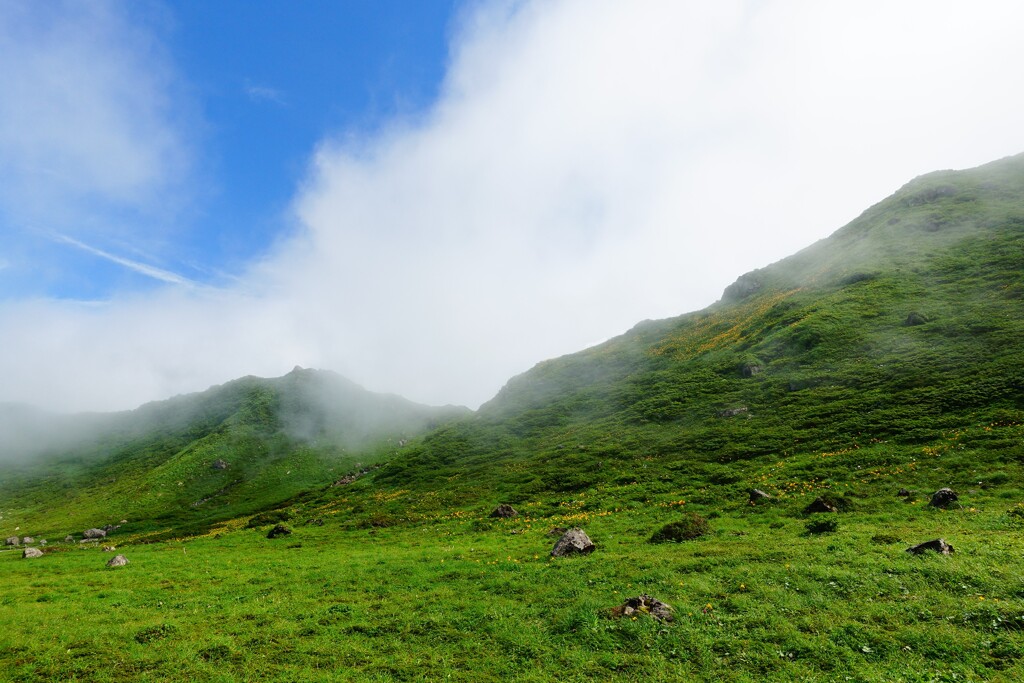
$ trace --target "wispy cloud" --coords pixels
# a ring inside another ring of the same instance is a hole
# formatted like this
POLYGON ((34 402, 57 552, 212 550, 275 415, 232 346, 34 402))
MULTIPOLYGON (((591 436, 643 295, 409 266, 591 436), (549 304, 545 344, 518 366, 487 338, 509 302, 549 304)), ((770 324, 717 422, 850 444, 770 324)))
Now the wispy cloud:
POLYGON ((61 243, 76 247, 81 250, 124 267, 145 276, 170 284, 188 286, 196 286, 194 282, 176 273, 131 259, 116 255, 89 245, 65 235, 55 234, 54 240, 61 243))
POLYGON ((271 102, 275 104, 282 105, 287 104, 283 91, 264 85, 252 83, 247 81, 244 88, 247 96, 252 100, 258 102, 271 102))
POLYGON ((16 0, 0 3, 0 110, 0 227, 13 237, 22 225, 47 225, 57 230, 108 237, 130 237, 137 241, 167 236, 173 214, 186 202, 185 189, 191 156, 184 128, 189 120, 187 97, 177 90, 178 79, 167 53, 147 27, 129 17, 125 5, 103 0, 84 3, 64 0, 42 3, 16 0), (145 221, 122 221, 125 216, 145 216, 145 221))

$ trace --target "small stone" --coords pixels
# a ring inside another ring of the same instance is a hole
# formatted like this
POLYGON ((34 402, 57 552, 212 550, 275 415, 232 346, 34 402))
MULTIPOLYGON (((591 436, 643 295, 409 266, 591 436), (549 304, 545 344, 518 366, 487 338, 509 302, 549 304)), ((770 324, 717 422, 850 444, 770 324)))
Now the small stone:
POLYGON ((555 545, 551 552, 551 557, 561 557, 574 554, 588 554, 593 552, 596 548, 592 541, 581 528, 572 528, 565 532, 555 545))
POLYGON ((898 496, 896 497, 902 497, 906 498, 911 496, 911 492, 908 489, 904 488, 900 488, 896 495, 898 496))
POLYGON ((127 565, 129 561, 124 555, 119 554, 109 560, 106 564, 107 567, 119 567, 127 565))
POLYGON ((949 555, 954 553, 954 547, 941 538, 925 542, 906 549, 906 552, 918 555, 925 553, 927 551, 933 551, 945 555, 949 555))
POLYGON ((75 541, 74 537, 70 534, 69 534, 65 536, 64 541, 64 542, 69 543, 71 543, 75 541))
POLYGON ((946 508, 954 503, 958 500, 958 496, 951 488, 941 488, 932 495, 929 505, 932 506, 942 508, 946 508))
POLYGON ((83 535, 84 539, 93 539, 104 538, 107 534, 106 530, 95 528, 84 530, 83 535))
POLYGON ((229 468, 229 464, 222 459, 217 459, 212 463, 211 468, 217 470, 225 470, 229 468))
POLYGON ((37 558, 43 556, 43 552, 37 548, 33 548, 29 547, 24 549, 22 556, 24 559, 37 558))
POLYGON ((490 514, 490 518, 510 518, 518 516, 520 514, 511 505, 505 504, 500 504, 490 514))
POLYGON ((36 542, 35 541, 34 537, 27 537, 27 536, 23 538, 23 543, 27 545, 33 544, 36 542))
POLYGON ((765 492, 759 489, 754 488, 749 490, 749 499, 750 503, 755 504, 766 501, 771 500, 771 496, 765 492))
POLYGON ((11 546, 15 546, 19 545, 19 537, 15 536, 5 538, 5 545, 11 546))

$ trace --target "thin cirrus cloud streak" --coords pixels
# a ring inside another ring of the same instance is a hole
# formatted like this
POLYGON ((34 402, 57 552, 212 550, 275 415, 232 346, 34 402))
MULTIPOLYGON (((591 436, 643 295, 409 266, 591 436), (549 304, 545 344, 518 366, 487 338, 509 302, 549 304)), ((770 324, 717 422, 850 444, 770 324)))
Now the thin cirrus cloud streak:
POLYGON ((71 246, 97 257, 119 265, 134 272, 164 283, 190 287, 194 287, 196 283, 189 279, 176 273, 131 259, 116 255, 89 245, 65 235, 55 234, 53 237, 54 241, 71 246))
POLYGON ((295 364, 334 369, 375 390, 392 391, 426 402, 480 404, 512 376, 537 362, 623 331, 641 319, 675 315, 708 305, 735 278, 825 236, 917 174, 940 168, 965 167, 1024 150, 1024 135, 1015 115, 1024 106, 1024 94, 1011 87, 1024 47, 1014 34, 1023 14, 1014 3, 905 2, 846 5, 812 2, 704 2, 561 0, 555 2, 477 3, 462 17, 452 45, 451 63, 437 103, 416 120, 397 120, 367 136, 349 130, 324 137, 295 196, 293 232, 228 288, 193 290, 174 283, 155 293, 126 295, 89 310, 62 302, 15 302, 0 308, 0 335, 9 350, 0 361, 6 399, 92 408, 123 407, 247 374, 279 375, 295 364))

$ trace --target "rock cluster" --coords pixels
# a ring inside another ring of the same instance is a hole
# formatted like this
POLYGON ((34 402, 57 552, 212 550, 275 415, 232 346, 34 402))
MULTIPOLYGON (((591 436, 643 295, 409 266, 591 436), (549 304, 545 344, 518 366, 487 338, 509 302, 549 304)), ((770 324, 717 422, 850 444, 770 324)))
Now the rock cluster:
POLYGON ((647 615, 659 621, 669 622, 673 620, 673 608, 669 605, 648 595, 644 594, 636 597, 628 598, 622 605, 612 609, 612 617, 635 617, 641 615, 647 615))

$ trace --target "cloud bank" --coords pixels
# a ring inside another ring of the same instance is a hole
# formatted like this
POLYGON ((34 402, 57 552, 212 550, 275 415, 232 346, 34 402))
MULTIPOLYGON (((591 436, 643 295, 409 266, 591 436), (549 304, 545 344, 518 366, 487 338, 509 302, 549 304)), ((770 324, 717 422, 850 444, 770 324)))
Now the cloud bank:
MULTIPOLYGON (((87 306, 59 301, 16 301, 0 304, 2 399, 69 409, 116 409, 248 374, 279 375, 295 364, 333 369, 369 387, 426 402, 477 404, 491 397, 509 377, 539 362, 618 334, 642 319, 675 315, 709 305, 737 275, 776 260, 831 232, 917 174, 941 168, 965 167, 1024 150, 1024 131, 1018 124, 1024 96, 1014 85, 1024 46, 1015 34, 1024 14, 1014 3, 908 2, 904 3, 728 2, 562 0, 482 3, 467 10, 454 34, 449 71, 437 103, 419 118, 397 121, 368 137, 349 130, 327 133, 294 200, 294 219, 277 247, 227 288, 170 287, 87 306)), ((140 143, 140 170, 107 180, 114 196, 132 197, 158 184, 148 180, 145 160, 165 147, 140 143)), ((100 91, 93 93, 116 113, 105 125, 117 136, 130 105, 100 91)), ((41 143, 41 156, 66 154, 63 143, 41 143)), ((94 159, 86 150, 80 163, 88 172, 94 159)))

